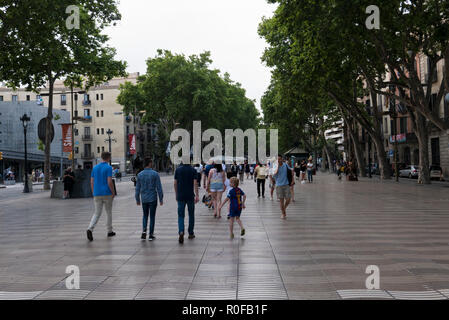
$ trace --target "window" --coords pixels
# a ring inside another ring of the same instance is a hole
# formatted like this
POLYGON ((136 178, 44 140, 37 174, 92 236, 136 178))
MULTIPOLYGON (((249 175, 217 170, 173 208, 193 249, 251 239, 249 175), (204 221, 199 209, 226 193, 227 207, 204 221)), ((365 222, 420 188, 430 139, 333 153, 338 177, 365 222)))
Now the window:
POLYGON ((84 135, 86 136, 90 136, 90 127, 84 127, 84 135))
POLYGON ((1 94, 0 99, 0 101, 4 101, 4 98, 1 94))
POLYGON ((75 153, 78 154, 79 152, 79 147, 75 147, 75 153))
POLYGON ((85 117, 89 117, 90 115, 90 109, 84 109, 84 115, 85 117))
POLYGON ((433 113, 437 115, 438 115, 439 109, 437 105, 437 94, 432 94, 429 107, 432 112, 433 113))
POLYGON ((101 113, 101 117, 104 117, 104 111, 102 109, 101 113))
POLYGON ((99 94, 96 94, 96 100, 99 100, 99 94))
POLYGON ((103 94, 101 94, 101 100, 103 100, 104 96, 103 98, 103 94))
POLYGON ((128 126, 126 126, 126 134, 128 135, 130 132, 130 127, 128 126))
POLYGON ((101 134, 100 133, 100 129, 98 127, 97 129, 97 135, 101 134))
POLYGON ((99 111, 97 109, 96 113, 96 117, 99 117, 99 111))
POLYGON ((62 95, 61 96, 61 104, 62 106, 67 104, 67 99, 65 94, 64 94, 62 95))
POLYGON ((76 129, 74 130, 75 136, 78 136, 79 133, 78 129, 76 129))
POLYGON ((407 133, 407 117, 401 117, 400 120, 400 132, 401 134, 406 133, 407 133))
POLYGON ((104 145, 102 148, 102 152, 106 151, 105 150, 104 145))
POLYGON ((26 101, 30 101, 30 95, 26 95, 26 101))
POLYGON ((74 96, 74 100, 77 101, 78 101, 78 94, 75 94, 74 96))
POLYGON ((440 151, 439 138, 432 138, 431 141, 431 147, 432 161, 432 165, 439 165, 440 163, 440 151))
POLYGON ((101 128, 101 134, 104 135, 104 128, 101 128))
POLYGON ((100 147, 97 147, 97 153, 100 153, 100 147))
POLYGON ((76 109, 74 112, 74 116, 75 118, 78 117, 78 112, 76 109))
POLYGON ((12 102, 17 102, 18 100, 18 96, 16 95, 12 95, 12 102))

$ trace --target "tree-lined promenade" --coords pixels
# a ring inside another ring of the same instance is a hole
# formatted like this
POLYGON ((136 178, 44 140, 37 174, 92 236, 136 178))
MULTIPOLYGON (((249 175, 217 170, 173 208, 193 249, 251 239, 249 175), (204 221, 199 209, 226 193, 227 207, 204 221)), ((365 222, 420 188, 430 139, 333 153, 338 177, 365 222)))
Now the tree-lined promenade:
POLYGON ((387 0, 377 2, 380 13, 379 29, 367 27, 367 19, 375 18, 366 13, 366 9, 372 5, 372 1, 304 1, 269 0, 279 5, 272 18, 264 19, 259 28, 259 33, 269 44, 262 58, 273 69, 272 82, 262 101, 265 123, 280 127, 281 145, 292 139, 300 139, 307 145, 310 135, 316 136, 315 144, 323 148, 323 154, 329 154, 329 147, 324 138, 324 131, 338 118, 343 119, 351 140, 346 151, 355 157, 363 175, 365 166, 357 129, 362 127, 373 140, 383 180, 390 178, 382 128, 383 110, 377 107, 382 104, 381 97, 390 107, 389 114, 393 117, 399 112, 408 113, 419 147, 420 181, 430 183, 429 164, 429 131, 433 126, 443 131, 448 130, 448 122, 441 119, 437 111, 442 104, 449 89, 449 4, 444 0, 416 1, 387 0), (441 66, 443 71, 437 87, 432 85, 437 66, 441 66), (427 77, 423 77, 423 71, 419 61, 424 56, 428 58, 427 77))

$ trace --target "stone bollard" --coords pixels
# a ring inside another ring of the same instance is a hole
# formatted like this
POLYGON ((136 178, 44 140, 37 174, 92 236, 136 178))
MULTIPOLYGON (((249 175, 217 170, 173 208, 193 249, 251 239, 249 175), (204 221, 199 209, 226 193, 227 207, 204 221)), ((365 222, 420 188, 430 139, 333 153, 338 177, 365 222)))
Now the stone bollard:
POLYGON ((51 198, 57 198, 62 199, 64 194, 64 185, 62 181, 54 181, 52 185, 51 194, 51 198))

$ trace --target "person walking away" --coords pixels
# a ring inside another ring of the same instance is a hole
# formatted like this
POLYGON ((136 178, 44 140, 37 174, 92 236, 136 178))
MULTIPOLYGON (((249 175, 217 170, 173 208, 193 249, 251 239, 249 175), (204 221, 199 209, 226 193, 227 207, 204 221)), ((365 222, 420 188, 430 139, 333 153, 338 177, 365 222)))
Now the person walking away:
POLYGON ((270 192, 270 200, 273 201, 273 196, 275 188, 276 183, 274 178, 273 176, 274 170, 275 169, 270 167, 268 170, 270 185, 269 184, 270 192))
POLYGON ((174 177, 174 187, 176 198, 178 205, 178 231, 179 237, 178 241, 182 244, 184 242, 185 222, 185 207, 187 206, 188 210, 189 220, 188 232, 189 234, 188 239, 195 239, 194 229, 195 217, 194 218, 195 209, 195 205, 199 200, 198 187, 197 172, 188 164, 183 164, 176 169, 174 177))
POLYGON ((254 173, 254 167, 252 164, 250 167, 250 171, 251 181, 253 179, 254 173))
POLYGON ((63 199, 67 199, 70 195, 71 198, 74 183, 75 181, 75 176, 70 166, 65 172, 63 177, 64 191, 63 199))
POLYGON ((196 164, 194 167, 197 172, 198 184, 199 189, 201 187, 201 183, 202 173, 203 168, 201 164, 196 164))
POLYGON ((312 161, 312 157, 311 157, 308 159, 307 168, 308 182, 311 183, 313 182, 313 166, 314 166, 312 161))
POLYGON ((276 190, 277 196, 280 202, 281 216, 282 219, 286 219, 286 209, 290 203, 291 197, 291 192, 288 179, 288 172, 289 168, 287 164, 283 160, 281 155, 278 155, 278 163, 274 169, 274 173, 273 175, 276 181, 276 190))
POLYGON ((205 167, 204 173, 203 184, 204 189, 208 189, 206 187, 209 175, 210 170, 213 168, 214 168, 214 162, 212 161, 210 161, 205 167))
POLYGON ((244 176, 244 166, 243 164, 239 164, 238 168, 239 178, 242 184, 243 184, 244 176))
POLYGON ((301 172, 301 183, 304 184, 306 180, 305 176, 307 169, 307 165, 305 161, 306 160, 302 160, 300 168, 301 172))
POLYGON ((294 202, 295 202, 294 195, 294 187, 295 183, 294 176, 294 169, 288 166, 288 164, 287 163, 288 168, 287 175, 289 183, 291 195, 291 201, 294 202))
POLYGON ((163 191, 159 174, 155 171, 152 168, 153 163, 151 158, 144 158, 144 170, 139 173, 137 177, 135 196, 137 206, 142 205, 143 213, 143 226, 141 239, 146 241, 148 221, 148 217, 150 217, 149 240, 152 241, 157 237, 154 236, 155 220, 158 197, 161 206, 163 206, 163 191))
POLYGON ((250 174, 250 166, 247 159, 246 161, 245 159, 244 168, 245 168, 244 171, 245 169, 246 178, 248 181, 250 174))
POLYGON ((113 237, 117 233, 113 232, 112 221, 112 212, 113 200, 115 196, 113 183, 112 180, 112 168, 109 164, 112 155, 108 152, 103 152, 101 155, 102 162, 94 167, 91 174, 91 186, 93 194, 95 207, 95 211, 87 231, 87 237, 89 241, 93 241, 93 231, 102 213, 104 205, 107 215, 107 237, 113 237))
POLYGON ((245 230, 242 223, 240 218, 242 210, 245 209, 246 196, 242 189, 239 188, 239 181, 236 177, 232 177, 230 181, 232 188, 229 192, 225 200, 221 205, 222 208, 230 200, 230 212, 229 214, 230 218, 230 222, 229 226, 230 230, 230 236, 232 240, 234 236, 233 230, 234 220, 236 220, 239 225, 241 229, 241 236, 245 236, 245 230))
POLYGON ((255 172, 256 176, 257 186, 258 197, 259 199, 262 193, 262 197, 265 198, 265 185, 267 173, 267 169, 264 165, 263 163, 259 163, 258 167, 257 167, 255 172), (261 190, 262 188, 262 192, 261 194, 261 190))
POLYGON ((214 168, 210 170, 208 179, 207 190, 211 193, 213 201, 214 209, 214 217, 221 218, 221 208, 220 210, 222 199, 222 195, 226 186, 224 185, 226 178, 225 174, 222 170, 221 164, 217 164, 214 168))
POLYGON ((238 167, 235 161, 234 161, 232 165, 231 166, 231 172, 233 177, 237 177, 238 171, 238 167))
POLYGON ((296 180, 299 180, 301 172, 300 166, 300 162, 298 160, 295 165, 294 170, 296 178, 296 180))
POLYGON ((336 169, 338 180, 341 180, 341 166, 340 161, 337 161, 336 164, 336 169))
MULTIPOLYGON (((226 173, 227 177, 225 181, 225 188, 224 193, 226 193, 226 197, 227 197, 229 193, 232 188, 231 183, 230 185, 230 180, 232 177, 230 172, 226 173)), ((230 217, 229 212, 229 207, 227 211, 228 212, 227 219, 231 218, 230 217)))

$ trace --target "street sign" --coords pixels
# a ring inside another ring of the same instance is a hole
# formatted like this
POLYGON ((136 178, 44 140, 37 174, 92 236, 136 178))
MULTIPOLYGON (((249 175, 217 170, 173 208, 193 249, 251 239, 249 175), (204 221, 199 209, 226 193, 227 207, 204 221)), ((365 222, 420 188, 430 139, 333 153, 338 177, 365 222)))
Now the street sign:
MULTIPOLYGON (((39 122, 38 127, 38 136, 41 141, 45 143, 46 129, 46 118, 42 118, 39 122)), ((53 124, 51 124, 51 129, 50 138, 51 142, 53 141, 55 133, 53 124)))
POLYGON ((394 155, 394 150, 389 150, 389 157, 393 157, 394 155))

